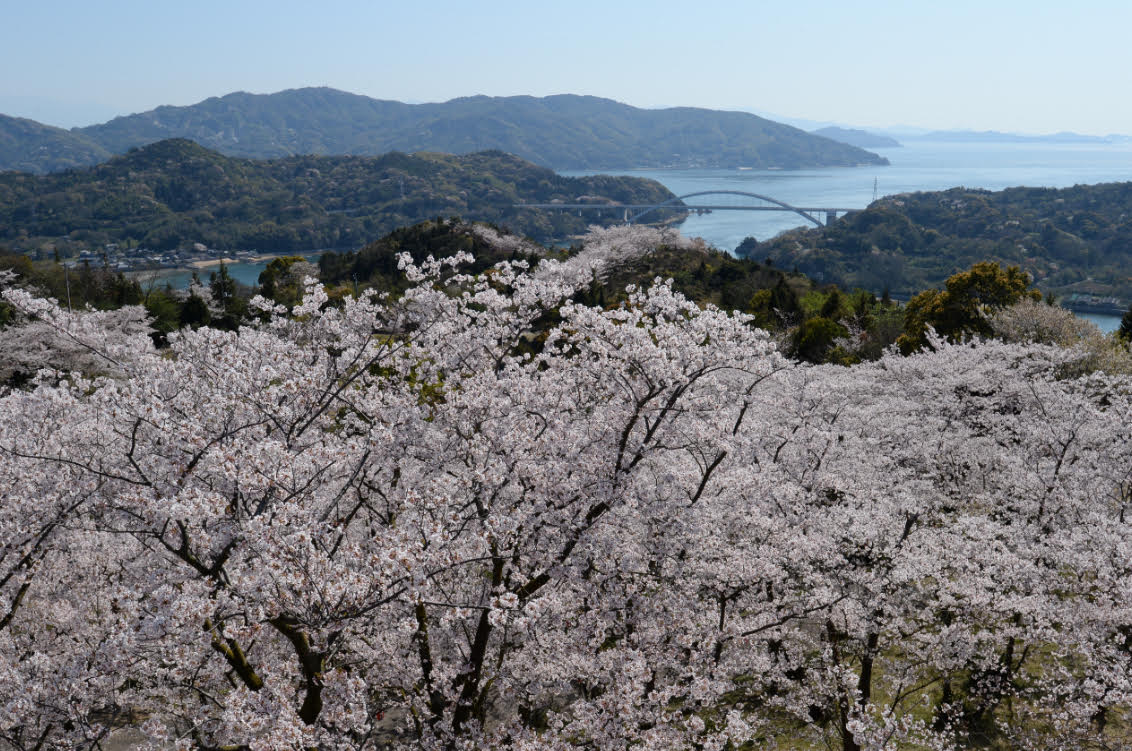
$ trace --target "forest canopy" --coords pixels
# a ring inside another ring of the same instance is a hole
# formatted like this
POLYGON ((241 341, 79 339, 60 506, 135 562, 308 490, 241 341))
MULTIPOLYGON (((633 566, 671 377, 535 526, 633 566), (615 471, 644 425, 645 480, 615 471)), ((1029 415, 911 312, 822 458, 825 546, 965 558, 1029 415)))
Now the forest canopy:
MULTIPOLYGON (((216 249, 246 249, 274 253, 304 252, 324 248, 355 248, 396 228, 439 216, 455 216, 507 225, 516 231, 541 240, 559 239, 586 231, 587 225, 617 223, 624 219, 620 211, 566 212, 516 208, 519 203, 625 203, 653 205, 675 197, 656 181, 630 177, 561 177, 550 170, 498 151, 457 156, 435 153, 392 153, 377 157, 300 156, 262 161, 226 157, 184 139, 171 139, 140 148, 97 167, 42 176, 0 172, 0 243, 28 251, 61 246, 99 251, 105 243, 163 251, 200 245, 216 249)), ((660 220, 677 213, 661 211, 660 220)))

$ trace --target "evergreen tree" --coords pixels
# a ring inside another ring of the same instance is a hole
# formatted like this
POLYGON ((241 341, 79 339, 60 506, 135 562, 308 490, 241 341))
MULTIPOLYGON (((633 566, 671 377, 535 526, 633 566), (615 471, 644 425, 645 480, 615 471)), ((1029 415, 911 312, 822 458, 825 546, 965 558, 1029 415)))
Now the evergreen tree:
POLYGON ((214 327, 229 330, 237 330, 247 310, 246 299, 240 295, 238 282, 230 276, 225 264, 221 263, 218 271, 210 274, 210 290, 214 303, 220 307, 220 314, 210 323, 214 327))
POLYGON ((214 301, 223 308, 227 308, 230 303, 236 296, 236 282, 230 275, 225 264, 221 261, 218 271, 210 274, 210 280, 209 287, 214 301))
POLYGON ((820 316, 834 321, 838 319, 842 305, 842 297, 838 289, 835 286, 830 292, 819 312, 820 316))
POLYGON ((190 295, 181 308, 179 318, 180 326, 184 327, 188 326, 193 328, 197 328, 203 325, 207 325, 211 320, 211 313, 206 302, 199 296, 194 293, 190 295))
POLYGON ((1118 337, 1127 342, 1132 341, 1132 306, 1130 306, 1128 310, 1123 314, 1117 333, 1118 337))
POLYGON ((754 237, 748 236, 736 247, 734 254, 737 258, 748 259, 752 259, 757 251, 759 244, 758 240, 754 237))
POLYGON ((793 317, 800 313, 800 306, 797 295, 794 291, 786 282, 785 277, 780 277, 778 283, 771 289, 770 307, 783 317, 793 317))

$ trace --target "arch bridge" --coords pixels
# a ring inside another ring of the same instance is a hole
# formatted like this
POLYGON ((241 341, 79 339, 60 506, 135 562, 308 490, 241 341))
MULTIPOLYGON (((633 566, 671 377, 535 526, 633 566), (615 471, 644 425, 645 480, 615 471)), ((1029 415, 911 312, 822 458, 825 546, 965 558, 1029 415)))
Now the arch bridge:
POLYGON ((665 209, 702 213, 720 210, 756 211, 781 211, 794 212, 820 228, 823 224, 817 217, 824 215, 824 224, 832 224, 838 215, 860 209, 828 207, 798 207, 768 196, 750 192, 730 190, 708 190, 685 194, 657 204, 573 203, 514 204, 516 208, 528 208, 591 211, 622 211, 626 223, 633 223, 652 212, 665 209), (736 196, 754 199, 770 204, 739 205, 715 203, 697 204, 685 204, 685 199, 719 195, 736 196))

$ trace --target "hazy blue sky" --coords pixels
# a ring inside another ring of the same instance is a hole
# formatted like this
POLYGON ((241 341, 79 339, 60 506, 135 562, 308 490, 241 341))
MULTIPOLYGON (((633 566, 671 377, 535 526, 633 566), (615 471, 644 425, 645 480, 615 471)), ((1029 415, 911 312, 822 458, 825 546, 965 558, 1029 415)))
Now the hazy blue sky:
POLYGON ((458 96, 573 93, 605 96, 640 107, 680 105, 759 110, 793 117, 870 126, 906 125, 1041 132, 1132 133, 1132 1, 954 0, 800 0, 592 1, 494 0, 383 2, 197 0, 193 2, 92 0, 3 0, 0 30, 0 112, 69 127, 167 104, 183 105, 238 90, 264 93, 305 86, 325 85, 378 98, 437 102, 458 96))

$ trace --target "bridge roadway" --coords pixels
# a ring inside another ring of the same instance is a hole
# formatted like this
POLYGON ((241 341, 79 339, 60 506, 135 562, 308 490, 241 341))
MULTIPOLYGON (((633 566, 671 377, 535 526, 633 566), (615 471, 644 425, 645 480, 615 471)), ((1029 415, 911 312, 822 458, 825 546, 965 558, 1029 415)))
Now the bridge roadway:
MULTIPOLYGON (((794 211, 795 209, 776 206, 745 206, 723 205, 672 205, 658 206, 654 204, 596 204, 592 203, 580 204, 550 203, 543 204, 524 203, 513 205, 517 208, 600 210, 629 210, 664 209, 678 211, 704 211, 727 210, 754 211, 794 211)), ((796 207, 800 211, 820 213, 833 212, 841 214, 861 209, 814 207, 796 207)))
POLYGON ((825 213, 825 224, 832 224, 840 213, 846 213, 860 209, 820 207, 797 207, 767 196, 742 191, 720 190, 710 190, 691 193, 673 198, 658 204, 630 204, 560 203, 514 204, 515 208, 527 208, 573 210, 623 210, 625 222, 631 223, 654 210, 664 209, 702 213, 719 210, 758 211, 786 211, 796 213, 819 227, 823 224, 813 215, 825 213), (708 195, 732 195, 764 201, 774 205, 695 205, 682 203, 683 199, 708 195))

